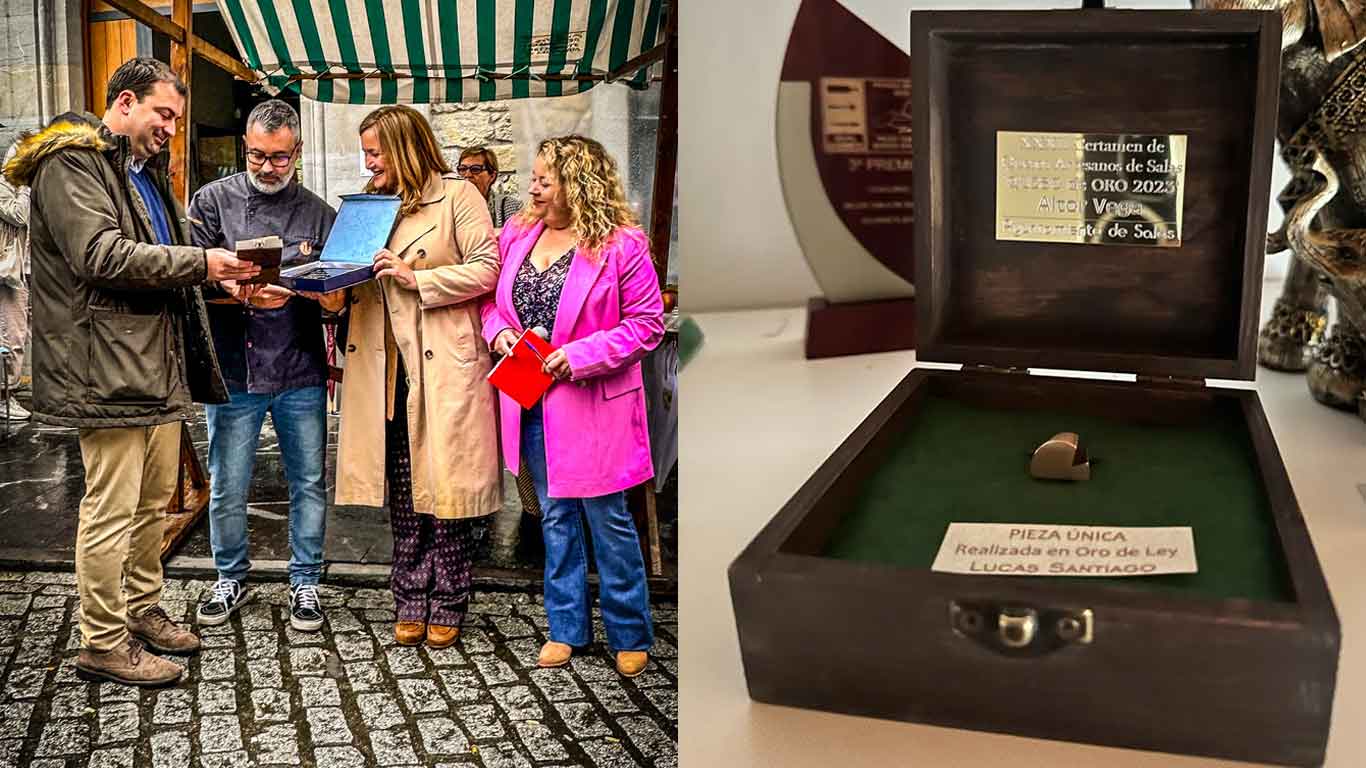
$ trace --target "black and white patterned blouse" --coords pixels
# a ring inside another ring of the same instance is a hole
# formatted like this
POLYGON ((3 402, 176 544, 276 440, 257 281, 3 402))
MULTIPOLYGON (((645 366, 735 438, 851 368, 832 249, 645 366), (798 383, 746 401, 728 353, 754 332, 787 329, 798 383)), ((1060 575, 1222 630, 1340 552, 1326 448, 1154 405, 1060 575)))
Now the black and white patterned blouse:
POLYGON ((495 192, 486 200, 494 228, 502 228, 511 217, 522 209, 522 201, 514 196, 495 192))
POLYGON ((514 307, 524 328, 529 330, 542 325, 548 332, 553 331, 555 318, 564 283, 576 249, 571 247, 568 251, 552 262, 544 272, 537 272, 529 255, 523 262, 514 282, 512 290, 514 307))

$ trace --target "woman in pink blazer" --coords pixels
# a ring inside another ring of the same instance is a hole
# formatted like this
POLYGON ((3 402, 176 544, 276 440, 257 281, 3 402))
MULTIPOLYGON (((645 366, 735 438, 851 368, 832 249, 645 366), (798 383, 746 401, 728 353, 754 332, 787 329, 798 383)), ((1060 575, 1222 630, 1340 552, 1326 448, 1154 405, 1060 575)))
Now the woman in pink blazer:
POLYGON ((556 379, 537 406, 525 411, 506 395, 500 396, 502 449, 507 468, 516 474, 525 460, 538 492, 546 550, 545 604, 551 631, 537 663, 548 668, 568 663, 574 649, 587 646, 592 638, 585 543, 580 514, 588 520, 599 575, 603 620, 619 673, 632 678, 645 670, 653 637, 644 564, 624 491, 653 477, 639 359, 658 345, 663 333, 662 300, 646 239, 625 202, 616 164, 599 143, 579 135, 544 140, 539 146, 529 187, 529 207, 505 225, 499 244, 501 271, 495 295, 482 306, 483 334, 495 353, 506 354, 524 329, 544 328, 555 351, 545 359, 545 367, 556 379))

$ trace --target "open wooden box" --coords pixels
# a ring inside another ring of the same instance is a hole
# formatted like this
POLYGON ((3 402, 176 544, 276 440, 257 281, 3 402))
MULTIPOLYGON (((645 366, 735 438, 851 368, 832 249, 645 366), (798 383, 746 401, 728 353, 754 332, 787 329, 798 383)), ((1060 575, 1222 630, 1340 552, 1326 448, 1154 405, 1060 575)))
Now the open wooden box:
POLYGON ((1281 21, 1275 12, 1091 11, 1044 12, 916 12, 912 14, 919 359, 965 363, 962 372, 915 369, 873 411, 730 566, 730 582, 749 694, 764 702, 1039 737, 1294 765, 1322 763, 1330 722, 1340 641, 1339 623, 1294 494, 1255 391, 1207 386, 1206 378, 1252 380, 1276 105, 1281 21), (997 131, 1185 135, 1187 143, 1183 229, 1178 246, 1021 242, 996 239, 997 131), (946 574, 928 570, 950 521, 1192 527, 1200 566, 1196 574, 1127 578, 1053 578, 946 574), (1078 484, 1041 483, 1026 474, 1031 448, 1060 431, 1078 431, 1097 461, 1093 480, 1078 484), (1001 613, 1038 615, 1040 629, 1026 648, 1008 648, 991 635, 1001 613), (1133 382, 1030 374, 1028 367, 1137 374, 1133 382), (1083 641, 1062 632, 1062 621, 1085 615, 1090 630, 1083 641), (965 612, 986 620, 965 626, 965 612))

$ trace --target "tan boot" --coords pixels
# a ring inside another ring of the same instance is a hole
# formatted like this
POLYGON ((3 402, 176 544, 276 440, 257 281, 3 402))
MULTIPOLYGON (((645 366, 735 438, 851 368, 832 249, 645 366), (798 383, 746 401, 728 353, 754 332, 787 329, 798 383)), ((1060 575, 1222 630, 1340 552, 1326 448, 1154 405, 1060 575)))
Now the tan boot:
POLYGON ((426 623, 421 621, 398 621, 395 625, 395 639, 398 644, 404 646, 416 646, 422 643, 426 634, 426 623))
POLYGON ((633 678, 643 673, 648 664, 648 653, 644 651, 621 651, 616 654, 616 667, 619 673, 628 678, 633 678))
POLYGON ((161 653, 184 654, 193 654, 198 652, 201 646, 200 639, 196 634, 174 622, 160 606, 153 606, 138 616, 128 616, 127 625, 130 634, 143 641, 148 648, 161 653))
POLYGON ((453 645, 456 641, 460 631, 460 627, 455 627, 432 624, 428 624, 426 631, 426 645, 431 648, 445 648, 453 645))
POLYGON ((538 658, 538 666, 543 668, 558 667, 568 664, 572 655, 572 647, 566 644, 553 641, 549 641, 543 645, 538 658))
POLYGON ((82 648, 75 663, 77 676, 83 680, 95 682, 110 681, 124 685, 144 687, 161 687, 178 683, 184 674, 184 668, 176 663, 147 652, 140 641, 131 638, 127 643, 110 651, 100 652, 82 648))

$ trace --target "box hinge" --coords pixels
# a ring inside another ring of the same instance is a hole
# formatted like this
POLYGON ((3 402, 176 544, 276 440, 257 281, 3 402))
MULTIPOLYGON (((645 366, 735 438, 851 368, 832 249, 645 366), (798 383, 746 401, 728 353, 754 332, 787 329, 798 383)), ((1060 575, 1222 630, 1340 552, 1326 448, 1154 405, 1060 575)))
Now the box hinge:
POLYGON ((1027 368, 1013 367, 1003 367, 986 365, 970 364, 965 364, 962 369, 964 372, 981 373, 1027 375, 1029 372, 1027 368))
POLYGON ((1205 378, 1143 375, 1136 375, 1136 382, 1140 384, 1170 386, 1199 389, 1206 386, 1205 378))

